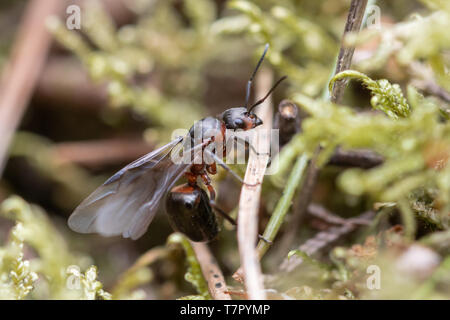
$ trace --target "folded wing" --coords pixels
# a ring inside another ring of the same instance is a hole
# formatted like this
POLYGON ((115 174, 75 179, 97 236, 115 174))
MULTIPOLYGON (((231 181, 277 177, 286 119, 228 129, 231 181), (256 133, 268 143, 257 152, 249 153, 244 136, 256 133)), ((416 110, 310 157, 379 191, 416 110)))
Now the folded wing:
POLYGON ((143 235, 157 212, 161 199, 165 194, 189 167, 189 164, 176 164, 171 161, 170 153, 173 148, 181 142, 183 138, 179 138, 166 145, 146 155, 130 164, 119 171, 98 188, 77 207, 68 220, 69 227, 76 232, 85 233, 98 233, 105 236, 121 235, 126 238, 137 239, 143 235))

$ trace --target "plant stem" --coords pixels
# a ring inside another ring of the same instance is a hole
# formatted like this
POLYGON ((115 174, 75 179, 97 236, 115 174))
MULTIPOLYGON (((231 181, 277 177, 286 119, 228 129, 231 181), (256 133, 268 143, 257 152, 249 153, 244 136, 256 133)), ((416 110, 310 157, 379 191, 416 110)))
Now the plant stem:
POLYGON ((43 1, 35 0, 28 2, 26 10, 17 34, 16 40, 13 46, 9 60, 3 71, 0 83, 0 174, 2 173, 6 160, 10 143, 15 131, 21 120, 32 94, 42 69, 45 63, 52 40, 50 35, 45 26, 45 20, 50 16, 59 13, 63 6, 63 1, 53 0, 43 1))
MULTIPOLYGON (((306 155, 302 155, 302 156, 298 158, 289 178, 285 189, 282 196, 278 202, 276 207, 271 217, 263 235, 264 239, 270 241, 274 240, 284 220, 285 216, 289 209, 292 203, 293 198, 297 187, 300 183, 305 171, 308 162, 308 158, 306 155)), ((266 253, 270 246, 270 242, 260 240, 257 247, 258 253, 260 258, 266 253)))
MULTIPOLYGON (((249 300, 265 300, 266 296, 264 289, 262 273, 258 258, 258 253, 255 246, 255 240, 258 234, 258 215, 260 200, 261 186, 269 159, 267 155, 258 155, 251 153, 249 157, 247 168, 244 181, 248 184, 243 185, 240 196, 238 220, 238 241, 241 263, 241 267, 233 274, 233 279, 244 280, 249 300), (252 186, 246 185, 260 183, 256 186, 252 186)), ((258 112, 260 117, 263 121, 263 125, 255 130, 261 134, 256 135, 257 142, 255 150, 264 154, 263 146, 270 146, 270 137, 269 133, 272 126, 272 121, 273 117, 271 104, 271 100, 269 97, 259 108, 258 112)), ((256 83, 258 93, 261 96, 269 90, 272 84, 273 74, 271 70, 262 68, 256 83)))
MULTIPOLYGON (((352 0, 350 7, 344 32, 341 42, 341 47, 336 66, 335 75, 341 72, 350 68, 355 48, 353 45, 349 47, 344 44, 346 36, 350 33, 359 31, 361 27, 363 18, 365 13, 368 0, 352 0)), ((346 80, 340 80, 334 84, 331 96, 331 101, 339 104, 343 97, 346 84, 346 80)))
MULTIPOLYGON (((349 11, 345 28, 341 42, 341 47, 335 67, 334 75, 350 68, 355 48, 353 46, 349 47, 345 46, 344 42, 347 35, 352 32, 358 32, 361 27, 363 18, 366 11, 367 1, 369 0, 352 0, 349 11)), ((306 176, 308 177, 309 183, 304 185, 298 199, 299 207, 295 214, 294 221, 299 221, 304 214, 311 200, 313 190, 318 174, 317 161, 322 147, 318 146, 313 156, 307 169, 306 176)), ((345 80, 342 80, 335 83, 331 92, 330 100, 335 103, 339 103, 343 96, 345 87, 345 80)), ((292 236, 290 233, 284 241, 284 245, 290 245, 295 234, 294 232, 292 236)), ((292 226, 291 230, 295 228, 297 226, 292 226)))
POLYGON ((207 244, 203 243, 198 243, 190 241, 192 247, 195 252, 196 256, 201 268, 204 277, 207 282, 210 294, 214 300, 231 300, 230 295, 226 291, 228 290, 224 278, 223 274, 218 265, 214 257, 211 253, 207 244))

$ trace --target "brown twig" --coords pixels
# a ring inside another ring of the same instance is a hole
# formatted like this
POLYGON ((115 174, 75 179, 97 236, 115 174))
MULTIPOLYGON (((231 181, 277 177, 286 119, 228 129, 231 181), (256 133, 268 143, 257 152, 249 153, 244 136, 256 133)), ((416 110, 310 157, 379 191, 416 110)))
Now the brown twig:
MULTIPOLYGON (((318 233, 312 238, 308 240, 297 249, 307 254, 308 256, 316 253, 323 248, 329 245, 337 240, 353 231, 361 224, 368 224, 368 221, 376 214, 372 211, 368 211, 353 219, 344 219, 344 223, 338 226, 334 226, 324 231, 318 233)), ((302 258, 294 255, 289 258, 285 258, 280 266, 280 270, 290 272, 303 262, 302 258)))
MULTIPOLYGON (((345 28, 341 42, 341 46, 334 75, 350 68, 355 48, 352 46, 345 46, 345 39, 349 33, 359 32, 362 22, 367 4, 368 0, 352 0, 349 11, 345 28)), ((319 146, 310 161, 306 175, 307 177, 303 186, 296 205, 297 209, 293 218, 290 229, 283 240, 283 245, 288 247, 295 237, 296 231, 301 220, 311 200, 314 187, 315 186, 318 174, 318 169, 316 165, 321 148, 319 146)), ((346 85, 346 81, 336 81, 333 87, 331 98, 331 101, 335 103, 339 103, 343 97, 344 91, 346 85)))
POLYGON ((326 222, 332 224, 341 225, 348 224, 347 219, 345 219, 336 214, 333 213, 321 205, 319 204, 311 203, 308 207, 307 213, 312 216, 316 218, 318 218, 326 222))
MULTIPOLYGON (((301 111, 296 104, 289 100, 286 99, 281 101, 278 107, 278 111, 275 116, 274 127, 275 129, 279 129, 280 147, 281 147, 290 141, 297 133, 301 132, 302 128, 301 129, 302 122, 308 115, 301 115, 301 111)), ((383 157, 371 150, 361 149, 344 150, 338 147, 328 162, 329 165, 333 165, 345 167, 357 167, 366 169, 370 169, 383 163, 384 159, 383 157)))
POLYGON ((439 98, 445 102, 450 103, 450 93, 443 88, 436 82, 432 69, 419 62, 415 62, 410 65, 409 71, 416 79, 413 80, 412 84, 427 93, 435 96, 439 98))
MULTIPOLYGON (((348 34, 355 32, 359 32, 362 23, 368 0, 352 0, 350 6, 349 13, 347 19, 343 36, 341 42, 341 47, 338 58, 336 66, 335 74, 339 73, 350 68, 355 48, 354 46, 346 46, 344 42, 348 34)), ((346 80, 339 80, 334 84, 331 96, 331 101, 339 104, 343 97, 346 84, 346 80)))
POLYGON ((430 82, 426 84, 425 84, 423 88, 424 91, 432 95, 436 96, 445 102, 450 103, 450 93, 440 86, 435 82, 430 82))
POLYGON ((141 139, 126 139, 122 138, 118 139, 102 140, 82 142, 67 142, 56 144, 53 148, 53 154, 60 163, 69 162, 85 166, 95 167, 105 165, 122 163, 131 161, 151 151, 154 148, 141 139))
POLYGON ((45 21, 48 16, 58 14, 64 3, 62 0, 32 0, 28 4, 13 47, 11 55, 2 75, 0 90, 0 174, 4 167, 5 160, 10 142, 17 127, 24 113, 42 68, 45 62, 51 42, 51 37, 45 26, 45 21))
POLYGON ((346 219, 339 216, 331 212, 324 207, 318 204, 313 203, 308 206, 308 214, 315 217, 323 220, 329 223, 339 225, 351 224, 362 225, 366 225, 370 224, 370 220, 363 218, 358 217, 346 219))
POLYGON ((430 94, 434 95, 438 97, 444 101, 448 103, 450 103, 450 93, 440 86, 435 82, 427 82, 424 87, 424 91, 428 92, 430 94))
MULTIPOLYGON (((131 11, 130 8, 133 4, 133 0, 101 0, 103 7, 114 20, 117 26, 122 26, 130 23, 136 18, 136 14, 131 11)), ((83 0, 86 1, 88 0, 83 0)))
POLYGON ((33 98, 37 101, 37 106, 44 106, 45 108, 70 109, 77 109, 90 110, 93 112, 97 112, 108 105, 108 99, 107 86, 104 84, 96 84, 90 78, 87 72, 78 61, 71 57, 50 57, 43 69, 38 80, 33 98))
POLYGON ((228 290, 223 274, 220 269, 214 257, 211 253, 207 245, 205 243, 191 242, 190 243, 194 250, 198 261, 200 265, 203 275, 206 280, 208 284, 209 291, 212 297, 216 300, 231 300, 231 296, 228 292, 228 290))
MULTIPOLYGON (((249 299, 266 299, 266 295, 264 291, 263 280, 258 254, 256 248, 256 242, 258 234, 258 213, 260 200, 261 184, 270 158, 266 155, 257 155, 251 152, 248 162, 245 178, 247 184, 260 184, 256 186, 243 185, 241 192, 239 205, 238 224, 238 240, 241 263, 241 268, 233 274, 233 279, 240 280, 243 278, 249 299)), ((273 118, 270 97, 259 107, 258 114, 264 124, 255 130, 260 133, 255 136, 258 141, 255 145, 257 153, 264 153, 268 150, 261 150, 266 146, 270 146, 270 135, 268 135, 272 126, 272 118, 273 118)), ((269 69, 262 69, 256 84, 257 88, 257 96, 263 96, 271 87, 273 75, 269 69)))
POLYGON ((329 165, 333 165, 345 167, 356 167, 365 169, 369 169, 378 166, 384 162, 384 158, 380 155, 371 150, 362 149, 348 150, 344 150, 338 147, 333 154, 328 162, 329 165))
POLYGON ((302 118, 300 115, 300 111, 296 104, 289 100, 285 99, 286 100, 282 100, 278 106, 278 111, 275 116, 274 129, 279 129, 280 148, 283 146, 291 140, 293 136, 301 131, 301 124, 302 118))

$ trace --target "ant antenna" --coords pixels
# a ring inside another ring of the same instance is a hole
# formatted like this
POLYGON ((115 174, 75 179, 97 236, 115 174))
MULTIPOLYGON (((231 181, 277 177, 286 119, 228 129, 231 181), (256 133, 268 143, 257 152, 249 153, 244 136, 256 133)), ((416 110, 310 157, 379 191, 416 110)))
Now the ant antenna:
POLYGON ((269 91, 263 98, 259 100, 248 109, 248 113, 249 112, 257 106, 265 101, 269 95, 273 92, 280 83, 288 77, 286 76, 284 76, 280 78, 269 91))
POLYGON ((258 62, 256 67, 247 84, 246 93, 245 108, 249 107, 248 106, 250 95, 251 86, 254 78, 260 66, 263 61, 266 54, 269 48, 269 44, 267 43, 265 46, 264 52, 263 53, 259 61, 258 62))

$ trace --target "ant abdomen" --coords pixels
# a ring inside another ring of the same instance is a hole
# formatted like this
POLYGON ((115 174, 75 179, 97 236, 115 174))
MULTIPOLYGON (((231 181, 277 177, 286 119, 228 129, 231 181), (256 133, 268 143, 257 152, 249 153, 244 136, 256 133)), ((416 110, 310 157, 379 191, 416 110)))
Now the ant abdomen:
POLYGON ((184 234, 193 241, 200 242, 209 241, 214 239, 218 233, 219 229, 216 217, 210 205, 208 195, 203 189, 198 186, 192 186, 188 184, 183 184, 172 189, 168 194, 166 198, 166 211, 168 215, 171 226, 176 230, 184 234))

